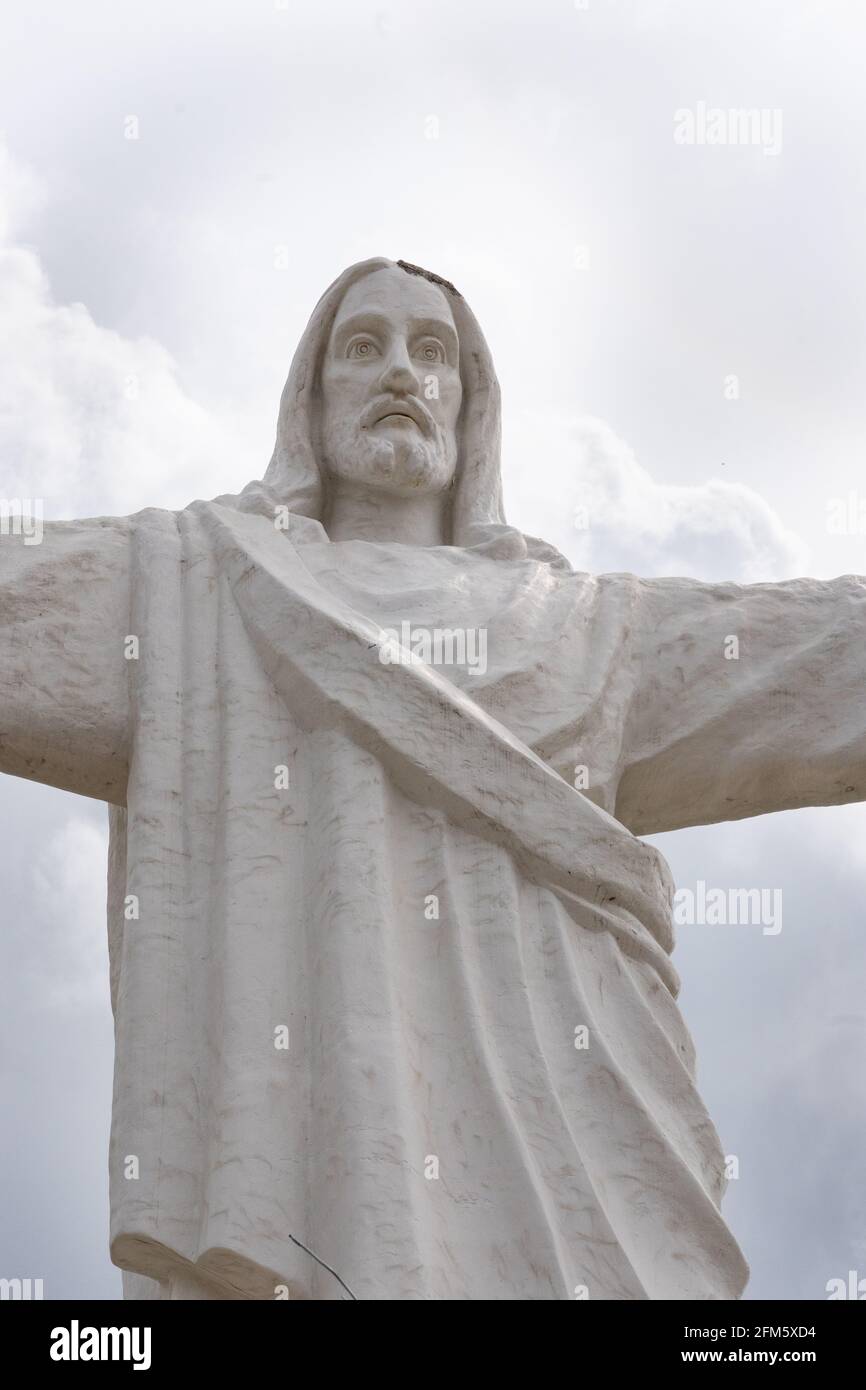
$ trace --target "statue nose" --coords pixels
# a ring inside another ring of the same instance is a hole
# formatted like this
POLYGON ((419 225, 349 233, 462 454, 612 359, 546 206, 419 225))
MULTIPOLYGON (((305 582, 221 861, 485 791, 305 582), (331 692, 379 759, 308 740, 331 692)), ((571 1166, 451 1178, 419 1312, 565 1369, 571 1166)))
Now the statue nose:
POLYGON ((379 383, 382 390, 396 394, 419 394, 420 382, 408 353, 405 341, 401 339, 395 342, 387 358, 379 383))

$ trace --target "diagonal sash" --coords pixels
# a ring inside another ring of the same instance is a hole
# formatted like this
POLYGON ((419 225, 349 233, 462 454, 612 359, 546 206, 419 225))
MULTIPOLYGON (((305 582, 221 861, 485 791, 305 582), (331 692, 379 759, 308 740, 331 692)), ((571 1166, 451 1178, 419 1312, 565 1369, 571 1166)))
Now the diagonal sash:
POLYGON ((673 943, 671 921, 673 883, 664 858, 564 780, 532 750, 435 669, 417 660, 384 665, 378 657, 383 634, 377 625, 329 592, 310 572, 293 542, 266 517, 244 514, 211 502, 193 504, 213 539, 244 624, 263 667, 302 725, 313 727, 329 722, 347 722, 359 744, 380 760, 401 790, 422 805, 436 805, 455 823, 506 848, 531 879, 554 892, 578 926, 612 933, 626 952, 649 960, 674 995, 679 982, 668 955, 673 943))

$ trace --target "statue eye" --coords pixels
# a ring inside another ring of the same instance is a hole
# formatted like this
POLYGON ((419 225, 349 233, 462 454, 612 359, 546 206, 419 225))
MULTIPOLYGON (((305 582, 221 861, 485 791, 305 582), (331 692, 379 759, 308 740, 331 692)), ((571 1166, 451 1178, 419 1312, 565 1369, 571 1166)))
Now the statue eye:
POLYGON ((352 340, 348 346, 346 354, 347 358, 367 358, 377 355, 377 350, 375 344, 369 338, 357 338, 352 340))
POLYGON ((423 361, 432 363, 436 362, 443 363, 447 360, 444 347, 438 340, 432 339, 428 339, 421 343, 416 351, 416 355, 423 361))

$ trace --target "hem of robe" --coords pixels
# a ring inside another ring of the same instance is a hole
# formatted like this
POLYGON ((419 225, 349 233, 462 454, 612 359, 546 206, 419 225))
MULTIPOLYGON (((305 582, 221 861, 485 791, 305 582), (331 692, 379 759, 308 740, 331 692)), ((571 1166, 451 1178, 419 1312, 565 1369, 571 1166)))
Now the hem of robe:
POLYGON ((289 1300, 306 1300, 310 1292, 296 1272, 291 1276, 279 1273, 224 1247, 212 1247, 193 1261, 185 1259, 166 1245, 145 1235, 123 1234, 112 1240, 110 1251, 112 1262, 126 1273, 142 1276, 168 1288, 169 1292, 149 1294, 150 1297, 213 1298, 241 1300, 275 1301, 277 1288, 288 1288, 289 1300), (180 1292, 185 1286, 189 1288, 197 1282, 204 1286, 201 1292, 180 1292), (206 1292, 208 1284, 213 1286, 213 1292, 206 1292))

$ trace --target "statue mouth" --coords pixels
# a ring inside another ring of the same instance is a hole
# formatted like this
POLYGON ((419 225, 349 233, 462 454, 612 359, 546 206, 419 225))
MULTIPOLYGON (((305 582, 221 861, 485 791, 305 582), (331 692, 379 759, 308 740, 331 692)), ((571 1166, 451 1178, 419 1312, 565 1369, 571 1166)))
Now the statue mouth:
POLYGON ((391 412, 381 417, 375 423, 380 424, 386 421, 399 420, 404 420, 412 424, 418 429, 417 421, 411 416, 402 412, 391 412))
POLYGON ((371 428, 384 423, 392 424, 399 422, 399 427, 404 427, 407 423, 413 425, 423 434, 428 435, 432 432, 432 422, 427 413, 420 404, 410 399, 397 400, 379 397, 367 408, 361 418, 362 428, 371 428))

